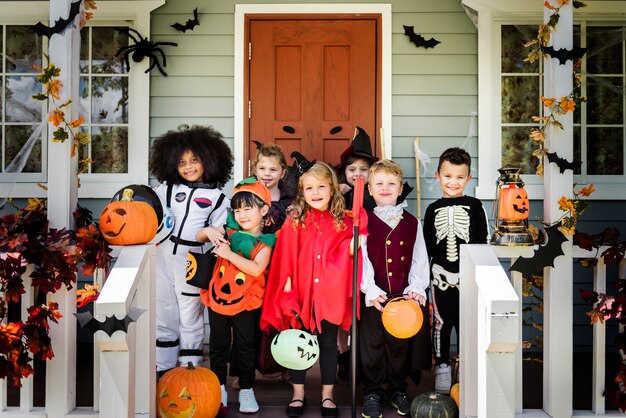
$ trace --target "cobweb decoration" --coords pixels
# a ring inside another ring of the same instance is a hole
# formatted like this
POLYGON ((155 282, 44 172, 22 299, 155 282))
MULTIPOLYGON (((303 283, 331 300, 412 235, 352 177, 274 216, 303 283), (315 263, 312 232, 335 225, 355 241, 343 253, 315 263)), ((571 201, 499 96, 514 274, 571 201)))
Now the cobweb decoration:
POLYGON ((5 196, 2 197, 0 201, 0 209, 3 208, 15 185, 19 176, 22 172, 36 143, 41 137, 43 129, 47 122, 41 122, 36 128, 23 146, 3 172, 4 176, 3 183, 7 184, 8 188, 5 196))

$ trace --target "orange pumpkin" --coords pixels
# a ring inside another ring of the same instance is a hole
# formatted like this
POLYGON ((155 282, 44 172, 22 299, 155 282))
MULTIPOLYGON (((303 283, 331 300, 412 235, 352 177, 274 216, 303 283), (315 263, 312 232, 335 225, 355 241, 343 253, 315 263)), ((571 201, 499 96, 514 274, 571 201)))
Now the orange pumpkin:
POLYGON ((382 314, 382 319, 383 325, 388 333, 397 338, 404 339, 409 338, 417 334, 421 328, 423 323, 423 314, 420 307, 416 301, 402 297, 399 297, 389 300, 383 309, 382 314))
POLYGON ((158 223, 157 216, 153 207, 148 203, 132 200, 133 192, 131 189, 125 189, 123 198, 118 201, 113 201, 106 205, 101 214, 99 227, 105 239, 109 244, 116 245, 126 245, 143 244, 149 242, 156 234, 158 227, 158 223))
POLYGON ((498 219, 517 221, 527 219, 529 216, 529 201, 527 192, 522 188, 510 184, 509 186, 501 189, 500 193, 498 211, 498 219))
POLYGON ((221 392, 219 380, 211 370, 200 366, 194 367, 190 361, 187 367, 177 367, 164 374, 159 381, 157 387, 157 410, 160 418, 185 418, 198 417, 215 418, 219 410, 221 402, 221 392))
POLYGON ((460 408, 460 387, 458 382, 451 387, 450 392, 450 396, 455 402, 458 408, 459 406, 460 408))

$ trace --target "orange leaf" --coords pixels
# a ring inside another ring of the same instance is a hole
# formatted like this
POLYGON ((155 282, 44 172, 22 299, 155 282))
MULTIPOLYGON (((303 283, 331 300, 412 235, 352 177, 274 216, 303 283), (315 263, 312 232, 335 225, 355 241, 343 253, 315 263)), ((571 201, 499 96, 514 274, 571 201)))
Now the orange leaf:
POLYGON ((63 86, 63 84, 58 79, 54 79, 44 84, 46 85, 45 86, 47 93, 57 100, 60 100, 60 90, 63 86))
POLYGON ((569 111, 574 111, 576 106, 576 105, 575 101, 568 98, 568 97, 565 97, 561 98, 561 103, 560 101, 559 106, 564 113, 566 113, 569 111))
POLYGON ((555 98, 546 98, 548 97, 541 96, 541 100, 542 100, 544 106, 546 107, 550 107, 556 100, 555 98))
POLYGON ((595 190, 594 184, 590 184, 588 187, 582 188, 579 190, 578 194, 582 196, 587 197, 591 195, 595 190))
POLYGON ((99 285, 94 285, 86 284, 83 289, 76 290, 76 293, 79 297, 75 301, 77 308, 82 307, 92 302, 97 299, 99 292, 99 285))
POLYGON ((55 127, 57 127, 62 123, 63 123, 65 119, 65 116, 64 112, 58 109, 55 109, 50 113, 48 117, 48 121, 52 123, 55 127))
POLYGON ((84 116, 81 115, 79 118, 72 121, 67 124, 72 128, 76 128, 84 124, 84 116))

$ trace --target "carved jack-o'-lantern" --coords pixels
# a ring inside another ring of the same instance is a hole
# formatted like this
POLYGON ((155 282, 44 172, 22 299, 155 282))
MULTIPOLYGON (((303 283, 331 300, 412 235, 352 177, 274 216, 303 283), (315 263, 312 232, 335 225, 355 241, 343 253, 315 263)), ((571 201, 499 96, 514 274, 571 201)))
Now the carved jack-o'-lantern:
POLYGON ((224 314, 230 312, 235 313, 241 310, 244 300, 247 280, 248 276, 227 260, 219 259, 220 263, 214 274, 214 276, 209 285, 209 290, 213 304, 211 306, 214 311, 224 314))
POLYGON ((423 314, 418 304, 413 300, 402 297, 399 297, 389 300, 383 309, 382 314, 382 323, 388 333, 397 338, 404 339, 409 338, 417 334, 423 325, 423 314))
POLYGON ((517 187, 514 185, 508 185, 510 186, 500 189, 500 197, 498 211, 498 219, 517 221, 527 219, 529 215, 529 201, 527 192, 522 188, 517 187))
POLYGON ((161 377, 157 386, 157 403, 159 418, 181 418, 204 417, 211 418, 216 416, 219 410, 221 402, 221 392, 219 380, 211 370, 203 367, 194 367, 190 361, 187 367, 177 367, 169 371, 161 377))
POLYGON ((113 201, 106 205, 101 214, 99 227, 105 239, 109 244, 118 245, 126 245, 143 244, 148 242, 155 236, 158 226, 158 220, 154 209, 150 204, 140 201, 133 201, 133 193, 132 189, 125 189, 123 198, 118 201, 113 201))
POLYGON ((282 331, 274 337, 271 346, 271 351, 272 355, 278 364, 288 369, 295 370, 305 370, 311 367, 315 363, 319 356, 319 347, 317 337, 304 330, 290 329, 282 331))

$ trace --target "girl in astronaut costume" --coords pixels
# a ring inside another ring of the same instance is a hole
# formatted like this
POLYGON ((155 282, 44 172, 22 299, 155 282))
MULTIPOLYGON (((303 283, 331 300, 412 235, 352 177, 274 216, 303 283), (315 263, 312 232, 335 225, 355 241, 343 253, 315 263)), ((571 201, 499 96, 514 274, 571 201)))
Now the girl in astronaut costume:
POLYGON ((195 240, 197 231, 207 226, 220 227, 226 223, 229 201, 220 190, 230 178, 233 165, 232 153, 220 133, 209 127, 194 126, 190 128, 185 126, 168 132, 156 139, 152 147, 149 172, 161 183, 154 190, 171 210, 175 219, 172 234, 157 246, 156 299, 157 372, 160 376, 178 364, 185 365, 190 362, 197 366, 202 362, 204 329, 203 311, 204 307, 200 297, 200 289, 186 283, 187 254, 190 249, 205 252, 221 239, 221 235, 215 234, 206 245, 195 240))

